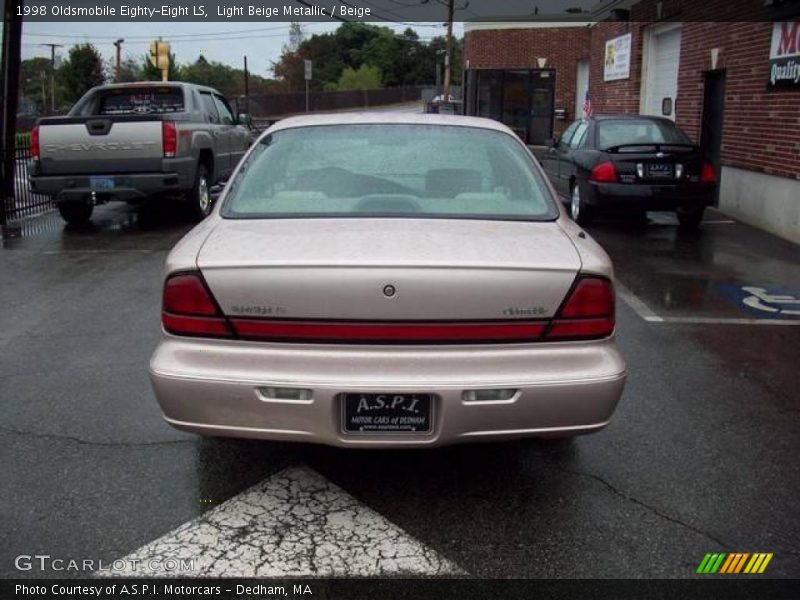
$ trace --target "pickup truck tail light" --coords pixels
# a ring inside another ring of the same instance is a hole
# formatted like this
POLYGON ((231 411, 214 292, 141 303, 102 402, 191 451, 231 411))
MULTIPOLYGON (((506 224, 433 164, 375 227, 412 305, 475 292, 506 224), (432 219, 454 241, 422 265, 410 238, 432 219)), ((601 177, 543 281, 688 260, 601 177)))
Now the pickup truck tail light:
POLYGON ((32 129, 30 138, 31 154, 32 158, 36 160, 40 158, 39 128, 38 124, 32 129))
POLYGON ((603 183, 610 183, 617 182, 618 180, 616 169, 614 165, 610 160, 596 165, 592 170, 590 177, 591 181, 603 183))
POLYGON ((162 325, 167 332, 176 335, 210 337, 232 337, 232 332, 218 305, 199 272, 181 272, 168 277, 164 285, 162 304, 162 325))
POLYGON ((613 285, 608 279, 594 276, 584 276, 578 279, 566 301, 560 309, 547 333, 547 338, 563 340, 595 339, 609 336, 613 333, 615 326, 615 297, 613 285))
POLYGON ((175 123, 170 121, 162 121, 162 132, 163 156, 170 158, 176 156, 177 148, 177 133, 175 123))
POLYGON ((701 182, 708 183, 716 183, 716 175, 715 170, 712 164, 708 161, 704 161, 702 166, 701 175, 701 182))

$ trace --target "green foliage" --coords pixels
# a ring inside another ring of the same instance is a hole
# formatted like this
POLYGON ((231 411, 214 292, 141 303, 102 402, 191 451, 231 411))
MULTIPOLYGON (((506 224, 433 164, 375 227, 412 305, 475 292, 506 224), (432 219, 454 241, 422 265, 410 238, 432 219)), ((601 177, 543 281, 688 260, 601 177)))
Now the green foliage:
POLYGON ((69 51, 68 58, 61 66, 58 71, 60 81, 63 87, 65 100, 70 103, 74 103, 88 90, 105 82, 105 76, 103 60, 97 49, 91 44, 86 43, 73 46, 69 51))
MULTIPOLYGON (((232 100, 245 94, 244 75, 243 69, 237 69, 221 63, 207 60, 202 54, 195 62, 181 67, 179 74, 180 80, 212 87, 218 90, 228 98, 232 100)), ((276 91, 272 81, 251 73, 249 77, 249 91, 252 96, 271 93, 276 91)))
MULTIPOLYGON (((142 66, 140 62, 131 57, 127 57, 121 61, 120 68, 119 82, 132 82, 144 80, 142 73, 142 66)), ((112 80, 116 75, 115 65, 112 60, 110 67, 110 71, 112 75, 112 80)))
MULTIPOLYGON (((411 85, 426 85, 435 83, 437 62, 443 69, 445 42, 443 37, 434 38, 429 42, 420 41, 416 32, 408 27, 401 35, 387 27, 364 23, 348 22, 343 24, 334 32, 313 35, 300 43, 295 50, 286 45, 279 60, 271 64, 273 72, 282 92, 295 92, 304 90, 303 59, 312 60, 314 77, 311 83, 311 90, 325 90, 338 89, 340 79, 347 68, 357 72, 363 65, 370 65, 378 68, 382 75, 382 85, 388 86, 411 85)), ((461 40, 454 40, 453 83, 459 83, 461 79, 461 40)))
MULTIPOLYGON (((50 107, 51 101, 51 62, 49 58, 37 57, 21 61, 20 68, 19 84, 20 88, 20 95, 35 103, 39 111, 43 112, 50 107)), ((60 93, 60 89, 56 91, 60 93)))
POLYGON ((30 147, 30 132, 26 132, 22 133, 17 133, 15 137, 15 145, 17 148, 24 147, 30 147))
POLYGON ((363 64, 357 70, 347 66, 343 71, 335 88, 340 91, 351 90, 359 90, 376 89, 382 87, 382 77, 381 70, 377 67, 371 65, 363 64))
MULTIPOLYGON (((146 81, 162 81, 162 71, 151 63, 149 52, 143 56, 140 72, 139 70, 139 80, 146 81)), ((180 68, 176 60, 176 55, 170 51, 169 56, 170 60, 167 75, 167 81, 173 81, 180 80, 180 68)))

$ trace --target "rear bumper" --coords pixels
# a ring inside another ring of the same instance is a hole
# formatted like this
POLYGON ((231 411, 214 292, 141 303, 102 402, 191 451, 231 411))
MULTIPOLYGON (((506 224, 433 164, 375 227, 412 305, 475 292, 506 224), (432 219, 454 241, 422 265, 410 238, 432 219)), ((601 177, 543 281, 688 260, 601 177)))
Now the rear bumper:
POLYGON ((697 208, 711 206, 714 201, 715 184, 694 184, 672 185, 605 183, 588 182, 587 203, 593 206, 604 208, 634 209, 653 210, 675 210, 679 208, 697 208))
POLYGON ((625 365, 613 339, 575 343, 544 343, 513 346, 425 347, 390 347, 318 346, 187 339, 166 335, 151 358, 150 373, 154 390, 167 422, 178 428, 206 435, 312 442, 344 447, 427 447, 470 441, 574 435, 596 431, 607 425, 622 393, 626 376, 625 365), (341 394, 347 392, 409 392, 434 394, 433 431, 428 434, 345 434, 341 424, 341 394), (464 390, 510 388, 518 391, 509 401, 465 402, 464 390), (312 398, 306 401, 270 399, 258 391, 263 387, 298 387, 312 390, 312 398))
POLYGON ((97 173, 96 176, 113 178, 114 189, 93 189, 91 183, 92 174, 69 175, 71 174, 45 175, 30 174, 29 179, 32 192, 49 195, 57 202, 85 202, 92 198, 93 192, 98 201, 119 200, 135 200, 162 193, 179 192, 191 189, 194 184, 194 159, 164 159, 164 172, 132 173, 97 173))

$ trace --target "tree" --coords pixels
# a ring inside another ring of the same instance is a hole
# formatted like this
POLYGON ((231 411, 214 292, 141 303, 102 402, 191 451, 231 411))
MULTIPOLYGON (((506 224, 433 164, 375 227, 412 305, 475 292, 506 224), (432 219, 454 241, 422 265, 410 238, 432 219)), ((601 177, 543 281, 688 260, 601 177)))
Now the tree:
MULTIPOLYGON (((146 79, 143 74, 142 63, 129 55, 121 60, 119 76, 119 82, 130 82, 141 81, 146 79)), ((116 64, 115 59, 109 59, 107 67, 108 79, 112 81, 116 80, 116 64)))
MULTIPOLYGON (((152 64, 149 52, 143 56, 139 74, 140 80, 151 81, 162 81, 162 76, 161 70, 152 64)), ((168 81, 181 80, 180 68, 176 60, 175 53, 169 52, 169 66, 167 74, 168 81)))
POLYGON ((305 34, 301 22, 290 22, 288 52, 297 52, 305 39, 305 34))
MULTIPOLYGON (((50 58, 38 57, 21 61, 19 82, 20 84, 20 95, 35 103, 39 112, 43 113, 48 111, 50 106, 51 84, 50 71, 51 73, 51 63, 50 58)), ((60 90, 56 90, 57 96, 60 90)))
MULTIPOLYGON (((438 37, 428 42, 421 41, 413 28, 407 28, 401 35, 388 27, 356 22, 343 23, 335 32, 314 35, 303 40, 294 51, 292 44, 285 45, 281 56, 278 61, 272 63, 272 71, 283 92, 295 92, 304 90, 303 71, 303 59, 312 60, 314 64, 314 77, 310 84, 313 90, 325 90, 338 89, 340 76, 347 67, 356 71, 366 64, 380 69, 383 84, 388 86, 409 85, 427 85, 435 83, 437 62, 443 68, 445 45, 444 37, 438 37)), ((461 75, 461 41, 454 40, 453 83, 459 83, 461 75)))
POLYGON ((227 96, 233 96, 238 88, 236 70, 229 66, 218 62, 209 61, 201 54, 196 61, 181 68, 181 76, 184 81, 207 86, 215 88, 227 96))
POLYGON ((377 67, 370 65, 364 64, 356 70, 350 67, 345 68, 342 73, 336 86, 339 91, 350 90, 359 90, 376 89, 382 87, 382 77, 381 70, 377 67))
POLYGON ((68 57, 59 70, 59 78, 64 88, 65 99, 72 104, 91 88, 105 82, 104 66, 102 57, 96 48, 90 43, 74 45, 69 51, 68 57))

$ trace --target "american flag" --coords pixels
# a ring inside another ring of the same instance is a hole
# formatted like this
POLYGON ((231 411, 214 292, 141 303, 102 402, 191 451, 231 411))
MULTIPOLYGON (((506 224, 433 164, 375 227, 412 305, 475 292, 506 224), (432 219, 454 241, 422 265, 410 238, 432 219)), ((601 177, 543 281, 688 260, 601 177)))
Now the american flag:
POLYGON ((583 107, 584 117, 591 117, 593 113, 592 101, 590 92, 587 88, 583 107))

